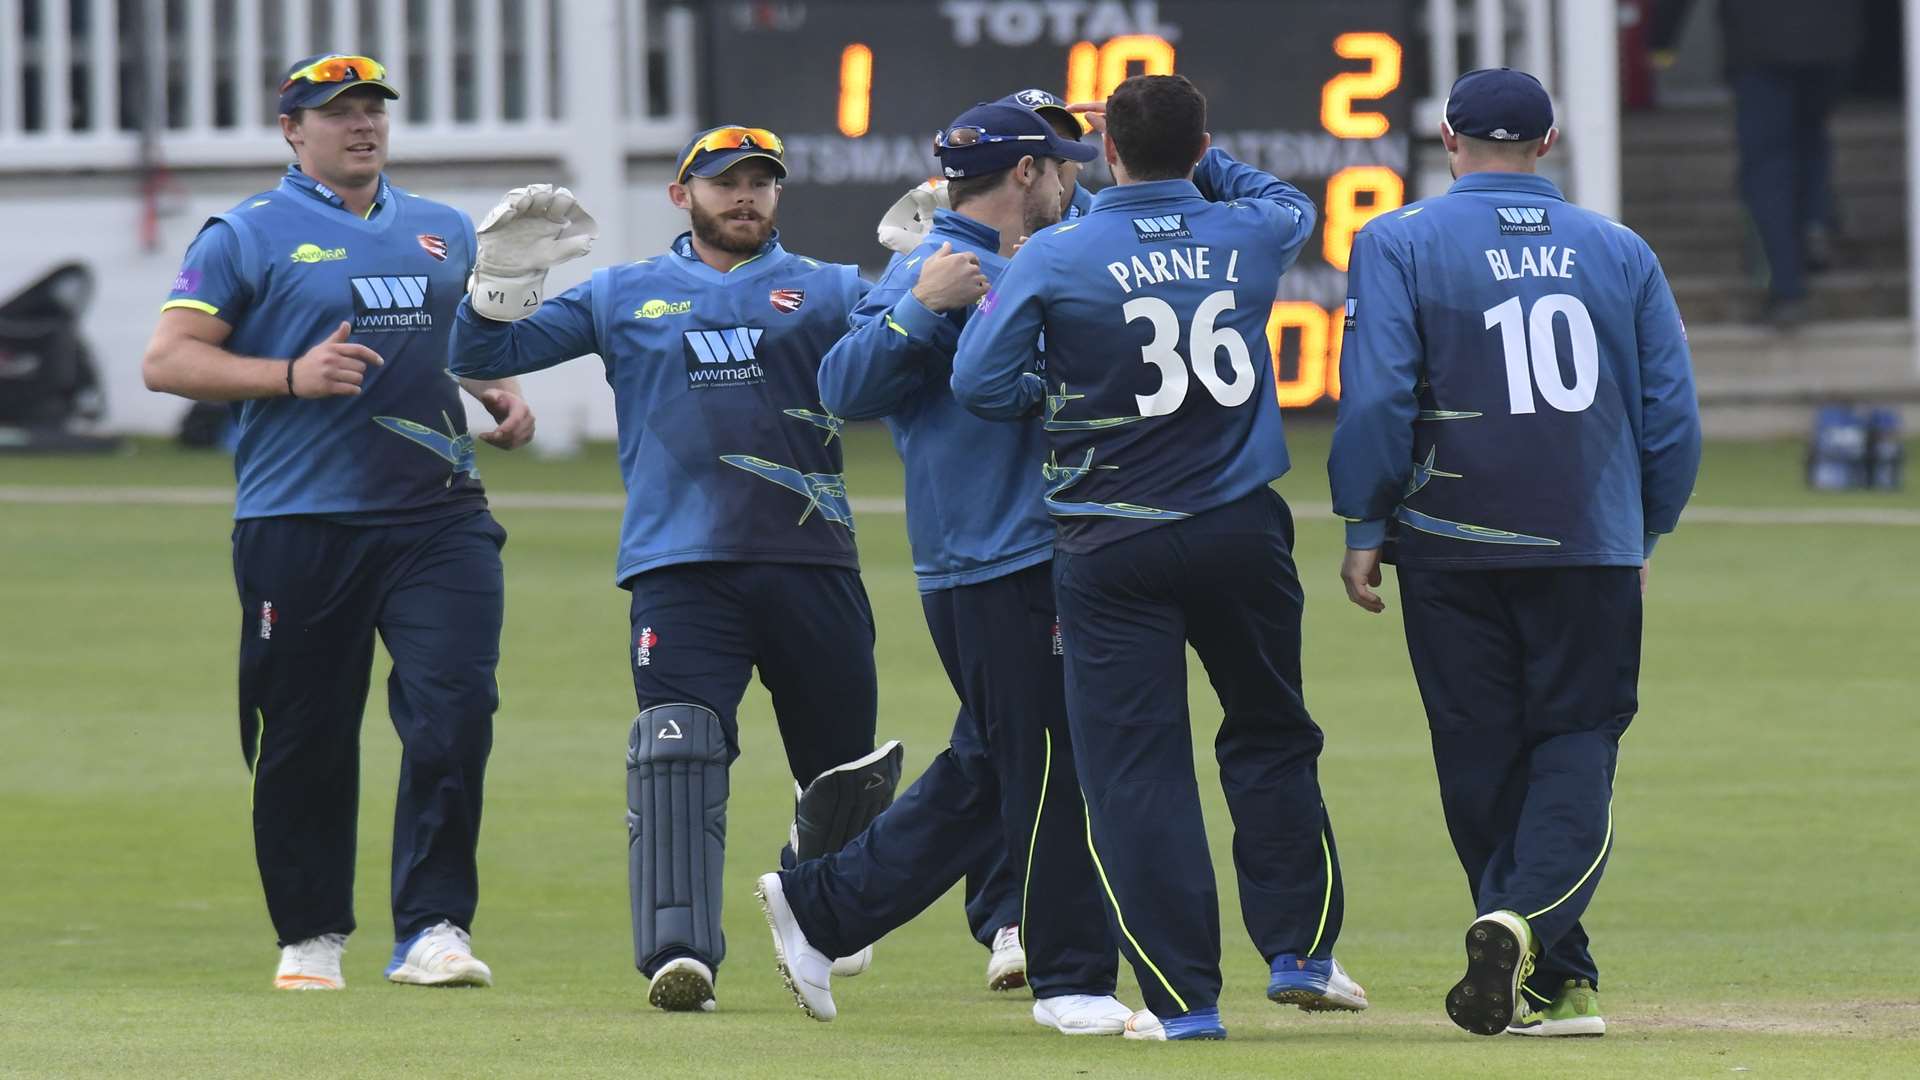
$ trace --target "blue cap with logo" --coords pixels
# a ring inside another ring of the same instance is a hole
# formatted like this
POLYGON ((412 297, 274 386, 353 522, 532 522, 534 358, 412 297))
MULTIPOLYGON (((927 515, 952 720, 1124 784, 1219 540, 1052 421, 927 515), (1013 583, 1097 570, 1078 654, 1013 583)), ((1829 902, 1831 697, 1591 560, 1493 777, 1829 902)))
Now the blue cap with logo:
POLYGON ((1508 68, 1490 68, 1470 71, 1460 76, 1452 86, 1445 109, 1446 122, 1456 134, 1485 140, 1515 142, 1543 138, 1553 126, 1553 108, 1546 90, 1534 75, 1508 68))
POLYGON ((1066 103, 1054 94, 1040 88, 1029 88, 1004 96, 996 103, 1020 106, 1039 114, 1050 122, 1062 121, 1078 130, 1082 129, 1078 117, 1066 108, 1066 103))
POLYGON ((1039 113, 1024 104, 977 103, 936 135, 936 149, 945 177, 955 179, 981 176, 1013 168, 1023 156, 1048 157, 1085 163, 1094 159, 1099 152, 1094 146, 1061 137, 1039 113))
POLYGON ((376 59, 360 54, 326 53, 304 58, 292 63, 283 78, 278 105, 280 114, 289 114, 298 109, 314 108, 325 104, 344 92, 360 87, 374 87, 387 99, 399 99, 399 92, 386 81, 388 71, 376 59))

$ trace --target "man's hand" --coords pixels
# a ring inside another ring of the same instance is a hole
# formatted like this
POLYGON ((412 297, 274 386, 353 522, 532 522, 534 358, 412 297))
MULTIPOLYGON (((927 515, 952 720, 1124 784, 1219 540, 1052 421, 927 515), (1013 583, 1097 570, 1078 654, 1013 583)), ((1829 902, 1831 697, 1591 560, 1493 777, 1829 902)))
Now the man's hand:
POLYGON ((510 190, 477 227, 478 253, 469 288, 475 312, 495 321, 511 321, 531 315, 543 301, 545 275, 552 266, 587 254, 597 233, 597 223, 567 188, 538 184, 510 190))
POLYGON ((1350 602, 1374 614, 1381 613, 1385 607, 1384 601, 1373 591, 1382 581, 1380 566, 1381 551, 1377 549, 1348 549, 1341 568, 1341 575, 1350 602))
POLYGON ((1068 104, 1067 110, 1081 117, 1093 132, 1104 135, 1106 131, 1105 101, 1068 104))
POLYGON ((479 436, 482 441, 505 450, 512 450, 525 445, 534 437, 535 419, 530 408, 520 396, 495 387, 484 391, 477 396, 496 422, 496 428, 479 436))
POLYGON ((940 249, 924 261, 918 280, 912 291, 914 297, 931 311, 940 312, 962 308, 976 301, 988 291, 989 285, 981 270, 978 257, 970 252, 954 253, 951 242, 945 242, 940 249))
POLYGON ((351 396, 359 394, 369 365, 381 365, 383 361, 379 354, 367 346, 349 342, 351 323, 343 321, 328 337, 291 362, 290 381, 293 396, 299 398, 317 398, 333 396, 351 396))
POLYGON ((1641 595, 1644 597, 1647 591, 1650 573, 1650 561, 1646 561, 1639 570, 1639 582, 1641 595))

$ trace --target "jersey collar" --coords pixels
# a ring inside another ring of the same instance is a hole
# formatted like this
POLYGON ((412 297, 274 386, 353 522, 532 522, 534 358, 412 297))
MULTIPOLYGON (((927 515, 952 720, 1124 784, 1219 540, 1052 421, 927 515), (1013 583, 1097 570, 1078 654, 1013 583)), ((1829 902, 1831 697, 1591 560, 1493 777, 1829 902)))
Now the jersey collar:
POLYGON ((758 254, 726 271, 720 271, 705 263, 692 248, 692 231, 684 232, 674 239, 670 249, 676 265, 686 272, 705 281, 724 284, 750 277, 778 262, 778 256, 785 253, 779 242, 779 233, 776 228, 758 254))
POLYGON ((1113 208, 1129 208, 1154 203, 1185 199, 1199 200, 1203 198, 1194 183, 1186 178, 1110 186, 1095 194, 1090 210, 1113 208))
MULTIPOLYGON (((283 185, 316 200, 346 212, 345 202, 333 189, 308 175, 296 164, 290 164, 283 178, 283 185)), ((376 196, 364 220, 372 220, 392 202, 392 193, 386 178, 382 175, 376 196)))
POLYGON ((1000 235, 997 230, 961 213, 945 209, 935 210, 933 225, 925 242, 934 244, 936 236, 952 240, 959 240, 997 256, 1000 248, 1000 235))
POLYGON ((1552 198, 1565 201, 1565 197, 1554 183, 1545 177, 1530 173, 1498 172, 1478 172, 1457 179, 1450 188, 1449 193, 1468 191, 1509 191, 1552 198))

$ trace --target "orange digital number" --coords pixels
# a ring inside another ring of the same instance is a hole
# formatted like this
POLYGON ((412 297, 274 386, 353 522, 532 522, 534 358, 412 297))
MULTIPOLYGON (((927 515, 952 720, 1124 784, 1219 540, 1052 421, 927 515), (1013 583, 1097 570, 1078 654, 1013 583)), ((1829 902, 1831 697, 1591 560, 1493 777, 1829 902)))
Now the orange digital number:
POLYGON ((1078 42, 1070 49, 1066 83, 1067 98, 1071 102, 1103 100, 1131 74, 1165 75, 1174 73, 1176 53, 1172 44, 1157 35, 1134 34, 1117 36, 1098 46, 1089 41, 1078 42), (1135 64, 1140 66, 1140 72, 1129 71, 1135 64))
POLYGON ((846 46, 843 50, 840 67, 840 91, 838 109, 838 128, 842 135, 851 138, 861 137, 869 131, 873 62, 873 53, 865 44, 855 43, 846 46))
POLYGON ((1336 269, 1344 271, 1348 268, 1353 238, 1366 223, 1380 214, 1400 207, 1404 201, 1404 182, 1399 174, 1386 166, 1369 165, 1344 168, 1329 178, 1325 201, 1327 210, 1322 251, 1326 262, 1336 269), (1362 194, 1368 196, 1368 202, 1359 201, 1362 194))
POLYGON ((1333 42, 1333 51, 1342 58, 1368 60, 1370 65, 1366 71, 1339 73, 1323 86, 1321 121, 1325 130, 1338 137, 1361 139, 1377 138, 1389 132, 1390 122, 1385 114, 1373 111, 1354 112, 1353 101, 1383 98, 1399 87, 1402 73, 1402 47, 1391 35, 1378 32, 1353 32, 1339 35, 1333 42))
POLYGON ((1329 316, 1327 310, 1315 304, 1303 301, 1281 301, 1274 304, 1266 327, 1274 369, 1276 397, 1280 408, 1295 408, 1312 404, 1326 394, 1329 347, 1329 316), (1296 331, 1299 343, 1297 371, 1293 379, 1282 378, 1280 361, 1284 336, 1288 330, 1296 331))

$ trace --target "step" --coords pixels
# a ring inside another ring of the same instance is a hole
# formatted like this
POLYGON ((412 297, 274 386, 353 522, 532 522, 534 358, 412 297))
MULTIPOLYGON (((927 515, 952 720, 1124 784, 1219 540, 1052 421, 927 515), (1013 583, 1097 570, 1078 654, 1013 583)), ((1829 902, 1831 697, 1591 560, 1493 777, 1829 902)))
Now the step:
MULTIPOLYGON (((1622 193, 1627 200, 1690 195, 1716 195, 1730 197, 1738 194, 1737 166, 1732 153, 1644 159, 1622 158, 1622 193)), ((1837 195, 1843 198, 1855 193, 1904 193, 1906 186, 1904 167, 1884 160, 1889 156, 1883 148, 1879 159, 1870 164, 1851 165, 1843 159, 1836 160, 1833 171, 1833 182, 1837 195)))
MULTIPOLYGON (((1905 274, 1886 271, 1840 271, 1815 276, 1810 282, 1809 303, 1810 317, 1816 321, 1905 317, 1908 307, 1908 282, 1905 274)), ((1765 309, 1766 297, 1745 275, 1736 273, 1671 275, 1669 279, 1683 317, 1692 323, 1749 322, 1765 309)))
POLYGON ((1861 392, 1875 388, 1920 387, 1912 325, 1906 319, 1867 319, 1843 321, 1811 322, 1789 333, 1751 324, 1690 322, 1688 332, 1695 373, 1703 395, 1723 401, 1813 396, 1825 393, 1861 392))
MULTIPOLYGON (((1625 113, 1621 125, 1623 146, 1689 152, 1705 147, 1733 148, 1735 141, 1734 111, 1730 104, 1625 113)), ((1906 129, 1903 110, 1896 105, 1873 103, 1846 103, 1834 111, 1828 133, 1837 146, 1861 143, 1900 146, 1906 129)))
MULTIPOLYGON (((1622 220, 1644 236, 1651 231, 1698 228, 1704 231, 1720 230, 1738 236, 1745 228, 1747 213, 1744 202, 1727 194, 1707 199, 1661 199, 1639 198, 1629 191, 1623 199, 1622 220)), ((1903 187, 1899 191, 1849 192, 1837 193, 1836 198, 1842 219, 1849 231, 1865 234, 1886 233, 1890 224, 1903 234, 1906 215, 1906 193, 1903 187)))
MULTIPOLYGON (((1704 276, 1745 274, 1751 272, 1741 244, 1721 241, 1710 243, 1681 243, 1660 234, 1641 233, 1656 253, 1668 276, 1704 276)), ((1903 236, 1895 236, 1885 243, 1852 242, 1836 248, 1833 269, 1822 273, 1857 271, 1904 275, 1908 268, 1908 253, 1903 236)))

